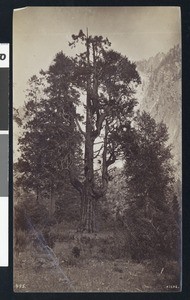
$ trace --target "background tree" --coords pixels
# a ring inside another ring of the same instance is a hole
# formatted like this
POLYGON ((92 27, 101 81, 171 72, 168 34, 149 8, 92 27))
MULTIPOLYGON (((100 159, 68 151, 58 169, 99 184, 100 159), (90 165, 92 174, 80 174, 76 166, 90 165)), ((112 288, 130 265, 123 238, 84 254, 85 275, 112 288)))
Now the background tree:
MULTIPOLYGON (((171 146, 166 144, 168 139, 167 127, 162 123, 157 124, 153 118, 148 113, 144 112, 142 114, 138 114, 136 120, 135 125, 129 136, 130 142, 128 143, 124 142, 125 160, 125 168, 127 177, 128 185, 130 185, 130 190, 138 197, 136 197, 139 207, 143 207, 148 218, 151 214, 151 205, 156 208, 164 210, 167 206, 168 195, 172 192, 174 179, 171 161, 172 157, 171 152, 171 146)), ((123 136, 125 136, 124 132, 123 136)))
POLYGON ((29 80, 29 86, 24 109, 24 116, 22 122, 15 114, 17 123, 22 126, 23 132, 18 141, 21 154, 18 160, 15 164, 15 170, 18 174, 16 184, 22 186, 25 190, 35 192, 36 196, 36 201, 39 202, 40 194, 44 194, 49 200, 49 210, 51 216, 55 213, 55 200, 57 195, 63 189, 64 185, 68 185, 68 157, 70 152, 74 153, 72 161, 72 172, 79 176, 80 171, 81 155, 81 151, 80 147, 81 139, 80 135, 77 131, 74 121, 74 115, 73 118, 69 112, 74 112, 74 104, 78 101, 78 96, 75 90, 70 87, 69 74, 69 69, 72 73, 72 61, 61 53, 57 54, 52 64, 49 68, 47 72, 41 71, 40 77, 34 76, 29 80))
POLYGON ((180 227, 175 218, 173 209, 174 189, 174 182, 173 169, 171 163, 171 146, 167 145, 168 135, 166 126, 162 123, 157 124, 151 116, 145 112, 138 114, 133 128, 130 133, 123 133, 123 144, 125 163, 125 169, 126 181, 129 192, 127 200, 130 204, 124 215, 124 221, 130 237, 132 255, 138 259, 149 258, 159 254, 167 256, 176 257, 178 256, 180 245, 180 227))

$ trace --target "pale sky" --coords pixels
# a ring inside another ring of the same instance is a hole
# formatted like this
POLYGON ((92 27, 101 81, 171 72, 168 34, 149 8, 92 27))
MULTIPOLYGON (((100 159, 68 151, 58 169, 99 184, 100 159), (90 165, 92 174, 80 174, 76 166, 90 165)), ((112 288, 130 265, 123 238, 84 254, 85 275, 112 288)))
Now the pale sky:
POLYGON ((24 9, 14 11, 13 24, 13 44, 14 106, 18 107, 23 105, 25 97, 25 90, 27 87, 27 81, 32 75, 37 74, 42 69, 46 70, 54 58, 56 53, 62 50, 67 55, 74 56, 74 51, 68 46, 72 33, 77 34, 81 28, 85 32, 87 27, 90 34, 101 35, 108 38, 112 44, 112 48, 127 56, 130 60, 135 61, 150 57, 155 55, 159 52, 167 53, 169 49, 180 42, 181 35, 180 18, 180 8, 176 7, 29 7, 24 9))

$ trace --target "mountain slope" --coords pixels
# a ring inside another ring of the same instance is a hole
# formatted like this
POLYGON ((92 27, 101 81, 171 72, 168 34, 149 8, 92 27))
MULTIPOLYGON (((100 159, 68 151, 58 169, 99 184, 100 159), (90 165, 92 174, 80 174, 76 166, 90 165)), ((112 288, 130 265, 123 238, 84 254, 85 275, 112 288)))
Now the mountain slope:
POLYGON ((162 53, 158 53, 155 57, 152 57, 147 60, 144 60, 137 62, 137 69, 141 77, 142 83, 139 89, 138 94, 140 99, 139 102, 139 109, 149 112, 154 119, 158 122, 163 121, 167 125, 169 134, 169 143, 173 145, 174 164, 178 166, 178 171, 180 171, 181 159, 181 50, 178 44, 166 54, 162 53))

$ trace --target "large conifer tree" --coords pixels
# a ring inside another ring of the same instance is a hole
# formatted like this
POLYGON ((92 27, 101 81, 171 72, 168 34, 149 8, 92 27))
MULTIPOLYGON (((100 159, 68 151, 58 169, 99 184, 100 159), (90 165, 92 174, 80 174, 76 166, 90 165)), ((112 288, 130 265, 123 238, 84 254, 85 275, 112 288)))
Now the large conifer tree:
POLYGON ((19 171, 24 172, 20 179, 31 187, 35 186, 36 191, 40 188, 49 188, 52 192, 56 187, 56 181, 63 179, 62 174, 67 171, 69 175, 71 184, 79 191, 81 202, 81 218, 80 231, 91 232, 95 231, 96 211, 97 200, 105 195, 108 185, 110 166, 114 164, 121 154, 122 149, 118 139, 119 133, 130 130, 130 123, 133 118, 134 108, 137 103, 135 96, 135 89, 140 80, 135 64, 130 62, 128 58, 110 49, 111 44, 108 39, 101 36, 92 36, 80 30, 78 35, 72 35, 71 47, 77 47, 80 43, 79 49, 84 48, 84 53, 77 52, 76 58, 69 58, 62 53, 58 53, 53 63, 49 68, 47 72, 41 71, 41 81, 36 76, 31 79, 35 87, 30 88, 25 108, 25 117, 29 117, 24 126, 25 131, 23 136, 19 139, 20 149, 22 154, 17 164, 19 171), (76 167, 81 162, 79 145, 82 140, 84 144, 83 170, 80 175, 76 167), (78 113, 80 105, 85 110, 84 115, 78 113), (41 92, 40 101, 36 98, 41 92), (25 171, 28 167, 27 176, 25 171))

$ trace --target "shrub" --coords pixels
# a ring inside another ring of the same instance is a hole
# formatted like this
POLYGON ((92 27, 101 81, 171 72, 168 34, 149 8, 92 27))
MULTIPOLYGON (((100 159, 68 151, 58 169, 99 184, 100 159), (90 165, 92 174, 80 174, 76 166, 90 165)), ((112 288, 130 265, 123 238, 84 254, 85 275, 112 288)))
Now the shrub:
POLYGON ((161 256, 166 257, 170 259, 178 259, 180 256, 180 229, 176 223, 171 211, 158 211, 153 215, 151 219, 146 217, 143 210, 137 209, 134 212, 129 210, 124 218, 124 222, 126 229, 126 235, 130 245, 131 258, 138 261, 148 259, 156 258, 161 256))
POLYGON ((64 189, 61 195, 61 197, 58 197, 56 203, 56 207, 55 216, 58 223, 61 223, 63 220, 70 223, 71 226, 73 226, 73 223, 72 225, 73 221, 75 226, 76 224, 77 226, 80 219, 80 197, 77 191, 70 185, 68 185, 66 190, 64 189))
POLYGON ((15 231, 21 230, 21 231, 29 229, 28 228, 28 227, 25 211, 25 206, 23 202, 22 202, 15 205, 14 210, 14 225, 15 231))
POLYGON ((37 204, 31 196, 23 201, 18 202, 15 206, 14 209, 14 227, 16 231, 20 229, 23 230, 30 230, 36 227, 43 226, 44 226, 49 223, 48 222, 49 218, 48 217, 49 214, 47 209, 44 204, 38 203, 37 204))
POLYGON ((55 244, 56 239, 56 235, 53 234, 50 230, 51 229, 46 228, 44 229, 42 235, 43 233, 44 243, 51 248, 53 248, 55 244))
POLYGON ((14 246, 15 252, 20 252, 24 251, 24 250, 28 244, 29 241, 28 238, 26 231, 20 230, 22 229, 18 229, 18 230, 14 232, 14 246))

